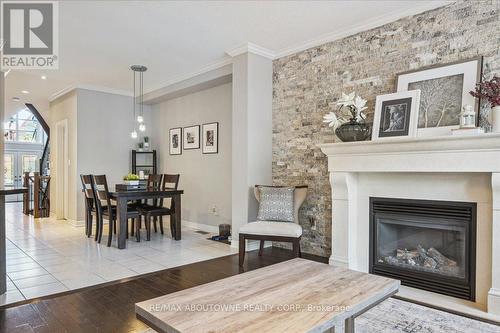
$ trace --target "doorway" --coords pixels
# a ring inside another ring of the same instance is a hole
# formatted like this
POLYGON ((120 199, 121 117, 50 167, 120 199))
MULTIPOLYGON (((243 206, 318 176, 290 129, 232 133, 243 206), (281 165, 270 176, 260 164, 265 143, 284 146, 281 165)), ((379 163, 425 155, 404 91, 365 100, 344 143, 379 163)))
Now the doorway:
MULTIPOLYGON (((41 150, 36 150, 30 151, 10 150, 6 149, 4 155, 4 184, 7 189, 23 186, 23 177, 25 172, 34 172, 39 171, 39 162, 41 155, 41 150)), ((13 202, 22 201, 22 194, 18 195, 6 196, 6 202, 13 202)))
POLYGON ((56 139, 55 141, 56 151, 56 213, 57 219, 68 219, 68 177, 68 130, 67 132, 68 124, 67 119, 59 121, 56 125, 56 139))

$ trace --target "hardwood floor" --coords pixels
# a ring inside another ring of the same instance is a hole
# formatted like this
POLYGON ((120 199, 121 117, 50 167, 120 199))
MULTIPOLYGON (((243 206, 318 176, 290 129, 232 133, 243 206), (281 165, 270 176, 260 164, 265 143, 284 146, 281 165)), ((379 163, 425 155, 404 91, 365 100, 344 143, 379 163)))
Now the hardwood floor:
MULTIPOLYGON (((0 309, 0 332, 18 333, 33 332, 48 332, 52 333, 67 332, 75 333, 80 332, 140 332, 148 327, 135 318, 134 303, 220 279, 290 259, 294 256, 291 251, 277 248, 266 248, 262 257, 258 257, 258 251, 248 252, 243 268, 238 267, 238 255, 232 255, 149 274, 130 280, 68 292, 60 296, 41 299, 19 306, 0 309)), ((326 258, 303 256, 309 259, 326 262, 326 258)))

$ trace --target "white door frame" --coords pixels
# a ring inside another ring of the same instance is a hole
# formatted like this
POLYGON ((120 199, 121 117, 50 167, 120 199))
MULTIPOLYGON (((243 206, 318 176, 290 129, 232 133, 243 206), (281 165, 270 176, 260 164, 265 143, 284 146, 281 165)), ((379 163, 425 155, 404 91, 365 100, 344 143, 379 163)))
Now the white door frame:
POLYGON ((56 123, 56 139, 55 141, 56 151, 56 215, 57 219, 68 219, 69 192, 68 175, 68 169, 69 165, 68 160, 68 120, 64 119, 56 123))

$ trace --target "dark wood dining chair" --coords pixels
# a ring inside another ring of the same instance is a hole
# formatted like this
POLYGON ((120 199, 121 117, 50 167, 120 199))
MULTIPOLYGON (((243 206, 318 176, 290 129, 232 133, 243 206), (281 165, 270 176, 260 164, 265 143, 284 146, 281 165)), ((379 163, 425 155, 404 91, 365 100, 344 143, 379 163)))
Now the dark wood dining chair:
MULTIPOLYGON (((175 224, 173 220, 173 214, 175 213, 173 200, 172 198, 169 207, 164 207, 164 199, 162 198, 154 205, 145 205, 138 208, 141 215, 145 217, 145 221, 147 233, 147 240, 150 240, 151 234, 151 219, 154 218, 154 223, 155 233, 157 229, 156 223, 159 218, 160 231, 163 236, 164 233, 163 216, 170 216, 170 220, 171 234, 173 238, 175 234, 175 224)), ((171 175, 173 174, 164 174, 162 180, 161 191, 173 190, 177 190, 180 177, 180 174, 171 175)))
MULTIPOLYGON (((109 224, 108 241, 107 246, 110 247, 112 242, 113 233, 116 233, 116 221, 117 217, 116 206, 112 205, 108 187, 107 180, 105 175, 96 175, 92 176, 96 201, 97 210, 99 218, 99 232, 98 241, 100 244, 103 230, 103 218, 107 217, 109 224)), ((130 205, 127 209, 127 219, 135 219, 140 217, 139 211, 134 207, 130 205)), ((128 224, 126 232, 128 238, 128 224)))
POLYGON ((92 233, 93 215, 97 216, 96 217, 95 238, 96 241, 98 238, 99 220, 96 208, 97 207, 96 200, 93 183, 92 175, 80 175, 84 194, 85 198, 85 230, 87 237, 91 237, 92 233))

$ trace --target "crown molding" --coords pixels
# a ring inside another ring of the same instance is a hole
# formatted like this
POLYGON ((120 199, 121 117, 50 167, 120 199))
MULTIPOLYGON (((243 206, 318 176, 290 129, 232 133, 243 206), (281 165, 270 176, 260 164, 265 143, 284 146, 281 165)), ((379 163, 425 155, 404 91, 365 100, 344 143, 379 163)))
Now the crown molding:
POLYGON ((108 87, 99 86, 84 84, 75 84, 67 87, 51 95, 48 100, 51 102, 77 89, 81 89, 88 90, 105 93, 125 96, 129 97, 133 97, 133 93, 129 91, 110 88, 108 87))
POLYGON ((456 1, 423 1, 416 6, 402 10, 391 12, 374 18, 370 20, 343 30, 339 30, 316 37, 290 47, 279 50, 275 52, 275 59, 287 56, 293 54, 334 41, 382 26, 389 23, 394 22, 400 19, 422 13, 426 11, 431 10, 448 5, 456 1))
POLYGON ((232 49, 228 50, 225 52, 228 56, 233 57, 246 53, 251 53, 274 60, 276 56, 275 52, 269 49, 267 49, 258 45, 249 42, 245 44, 244 44, 232 49))
POLYGON ((144 95, 148 94, 153 93, 158 90, 167 88, 167 87, 195 77, 223 67, 232 64, 232 58, 225 56, 219 60, 209 64, 195 71, 189 73, 183 74, 177 76, 144 92, 144 95))

